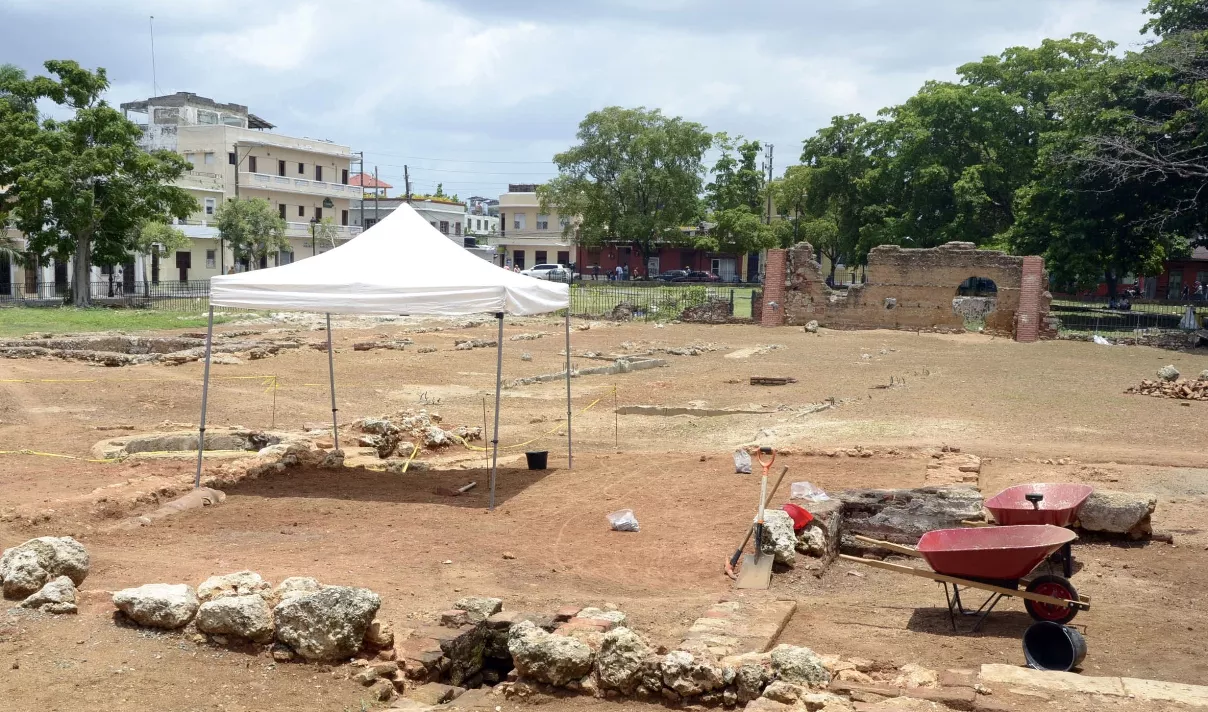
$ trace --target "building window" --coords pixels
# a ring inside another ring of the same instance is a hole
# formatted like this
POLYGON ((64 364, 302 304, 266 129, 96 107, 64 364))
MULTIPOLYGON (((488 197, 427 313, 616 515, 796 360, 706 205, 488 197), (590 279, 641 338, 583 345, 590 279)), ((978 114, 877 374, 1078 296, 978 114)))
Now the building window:
POLYGON ((438 225, 436 221, 430 221, 431 226, 435 228, 437 228, 438 225))
POLYGON ((256 173, 258 172, 257 165, 257 158, 254 156, 248 156, 248 168, 249 172, 256 173))
POLYGON ((439 229, 443 234, 448 235, 449 233, 449 225, 448 221, 440 221, 440 225, 439 229))
POLYGON ((349 210, 341 210, 341 225, 346 226, 349 224, 349 210))
POLYGON ((315 165, 315 180, 319 182, 323 182, 322 166, 318 165, 315 165))
POLYGON ((377 220, 373 218, 364 218, 364 228, 367 229, 371 227, 376 224, 377 220))
POLYGON ((557 251, 557 262, 562 265, 569 265, 570 261, 569 257, 570 255, 569 251, 557 251))
POLYGON ((283 177, 286 176, 286 160, 278 160, 278 175, 283 177))
POLYGON ((526 214, 522 212, 517 212, 519 213, 514 213, 513 220, 514 218, 514 229, 519 230, 525 229, 525 218, 526 214))
POLYGON ((323 212, 322 214, 323 208, 321 207, 314 207, 314 217, 316 221, 321 221, 323 217, 323 212))
POLYGON ((215 164, 215 154, 212 152, 205 152, 204 155, 204 164, 215 164))
POLYGON ((206 269, 216 269, 216 250, 208 249, 205 252, 206 269))
POLYGON ((193 153, 189 153, 185 152, 184 155, 185 160, 191 164, 194 164, 195 160, 195 156, 193 153))
POLYGON ((281 250, 278 254, 278 266, 292 264, 294 255, 292 251, 281 250))
POLYGON ((297 165, 297 171, 299 175, 304 175, 305 171, 304 170, 304 164, 300 162, 297 165))
POLYGON ((287 207, 286 204, 279 204, 279 214, 281 219, 284 220, 286 219, 286 211, 287 207))
POLYGON ((476 219, 477 228, 478 230, 482 230, 482 222, 484 222, 480 219, 476 219))
POLYGON ((547 264, 547 251, 541 250, 536 251, 534 256, 535 264, 547 264))
POLYGON ((513 265, 517 268, 521 270, 525 269, 525 250, 514 250, 513 255, 513 265))
POLYGON ((560 226, 564 229, 568 227, 569 223, 569 218, 565 217, 561 217, 560 220, 560 226))
POLYGON ((298 217, 305 217, 305 213, 304 206, 300 205, 298 207, 298 217))
POLYGON ((538 214, 537 219, 536 228, 539 230, 547 230, 549 222, 549 215, 542 215, 538 214))
POLYGON ((204 211, 206 215, 211 216, 215 215, 216 203, 216 198, 204 198, 204 211))
POLYGON ((455 222, 454 225, 454 235, 461 235, 461 223, 459 222, 455 222))
POLYGON ((348 185, 349 179, 349 169, 341 169, 341 183, 344 185, 348 185))

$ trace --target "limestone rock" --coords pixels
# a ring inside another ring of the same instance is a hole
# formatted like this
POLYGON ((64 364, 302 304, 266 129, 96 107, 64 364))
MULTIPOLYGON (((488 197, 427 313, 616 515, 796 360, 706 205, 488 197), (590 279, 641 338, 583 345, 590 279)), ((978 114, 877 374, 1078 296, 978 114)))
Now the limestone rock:
POLYGON ((458 599, 453 606, 454 609, 465 611, 470 614, 472 619, 477 620, 483 620, 496 613, 502 611, 502 599, 487 597, 469 596, 458 599))
POLYGON ((1157 375, 1161 380, 1173 382, 1179 378, 1180 372, 1172 365, 1167 365, 1157 370, 1157 375))
POLYGON ((591 671, 595 656, 588 645, 571 637, 547 633, 528 621, 523 621, 509 629, 508 648, 519 674, 531 680, 561 687, 580 679, 591 671))
POLYGON ((83 583, 89 571, 90 561, 88 553, 84 546, 71 537, 39 537, 4 551, 0 558, 0 577, 5 597, 23 598, 34 593, 49 581, 59 576, 67 576, 76 587, 83 583))
POLYGON ((1087 499, 1078 513, 1079 526, 1084 530, 1117 534, 1126 534, 1134 538, 1140 538, 1151 532, 1151 516, 1156 507, 1157 499, 1155 495, 1147 493, 1133 493, 1096 489, 1087 499))
POLYGON ((381 649, 389 648, 393 646, 395 637, 392 629, 389 623, 384 622, 379 619, 374 619, 367 628, 364 638, 365 644, 371 647, 381 649))
POLYGON ((758 698, 771 676, 770 667, 757 663, 746 663, 736 668, 734 681, 738 702, 746 702, 758 698))
POLYGON ((205 602, 228 596, 236 596, 259 595, 265 597, 269 596, 272 591, 271 584, 263 579, 257 572, 247 570, 229 574, 209 577, 197 588, 197 596, 200 601, 205 602))
POLYGON ((132 621, 143 626, 167 629, 181 628, 191 621, 199 608, 199 601, 193 589, 186 584, 149 584, 117 591, 113 595, 113 601, 116 607, 132 621))
POLYGON ((809 333, 817 333, 819 327, 819 323, 815 320, 811 320, 805 325, 804 330, 809 333))
POLYGON ((770 510, 765 512, 765 523, 763 531, 762 550, 765 554, 774 555, 776 563, 782 564, 790 567, 795 566, 797 539, 793 527, 793 522, 789 514, 781 510, 770 510))
POLYGON ((624 625, 627 619, 625 614, 618 610, 604 610, 593 607, 588 607, 580 610, 574 617, 583 619, 606 622, 614 626, 624 625))
POLYGON ((66 576, 59 576, 46 584, 38 591, 21 602, 21 607, 49 613, 61 614, 78 612, 76 604, 76 589, 71 579, 66 576))
POLYGON ((1200 373, 1197 380, 1204 381, 1208 381, 1208 369, 1206 369, 1200 373))
POLYGON ((213 635, 226 635, 235 636, 260 643, 265 643, 273 640, 274 626, 271 610, 263 596, 255 594, 248 595, 229 595, 207 601, 201 604, 196 614, 196 624, 199 631, 213 635))
POLYGON ((745 706, 744 712, 788 712, 794 708, 784 703, 780 702, 764 697, 759 697, 754 699, 745 706))
POLYGON ((280 582, 274 592, 275 600, 282 601, 300 595, 312 593, 319 591, 322 587, 316 579, 309 577, 289 577, 280 582))
POLYGON ((606 689, 615 689, 627 695, 632 694, 638 683, 643 663, 652 651, 647 642, 635 632, 625 627, 618 627, 604 634, 596 658, 596 668, 600 686, 606 689))
POLYGON ((775 646, 771 653, 772 670, 777 679, 791 683, 820 686, 829 684, 830 676, 825 667, 822 658, 808 648, 783 644, 775 646))
POLYGON ((723 686, 723 670, 715 661, 704 655, 697 655, 684 651, 673 651, 662 657, 661 668, 664 685, 683 697, 696 696, 723 686))
POLYGON ((798 552, 804 553, 811 556, 820 557, 826 555, 826 536, 820 527, 810 525, 801 530, 797 538, 796 548, 798 552))
POLYGON ((482 622, 460 626, 451 633, 443 635, 439 638, 440 651, 445 659, 442 663, 442 669, 447 675, 448 682, 456 686, 471 686, 470 681, 482 671, 487 643, 487 629, 482 622))
POLYGON ((787 682, 781 680, 777 680, 768 685, 763 692, 763 697, 785 704, 791 705, 795 705, 804 697, 810 694, 810 687, 787 682))
POLYGON ((909 663, 899 667, 899 675, 895 677, 892 684, 898 687, 911 689, 923 687, 932 688, 939 687, 938 672, 913 663, 909 663))
POLYGON ((369 589, 334 586, 328 586, 316 592, 291 597, 278 604, 274 610, 277 640, 288 645, 303 658, 313 661, 317 660, 334 661, 350 657, 360 649, 367 629, 381 605, 381 598, 369 589))

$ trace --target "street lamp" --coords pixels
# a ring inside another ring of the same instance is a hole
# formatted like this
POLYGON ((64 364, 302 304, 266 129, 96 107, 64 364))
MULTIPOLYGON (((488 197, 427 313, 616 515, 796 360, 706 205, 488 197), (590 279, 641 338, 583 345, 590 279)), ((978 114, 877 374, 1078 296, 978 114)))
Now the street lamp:
POLYGON ((312 236, 312 256, 317 255, 317 243, 315 229, 320 220, 316 217, 312 217, 309 222, 312 236))

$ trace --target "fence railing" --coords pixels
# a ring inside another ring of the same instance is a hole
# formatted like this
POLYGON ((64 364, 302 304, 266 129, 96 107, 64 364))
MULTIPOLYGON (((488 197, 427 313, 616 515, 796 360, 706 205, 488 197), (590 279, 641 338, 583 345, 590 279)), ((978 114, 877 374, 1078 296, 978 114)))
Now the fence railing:
MULTIPOLYGON (((662 321, 680 318, 685 309, 718 300, 729 302, 731 316, 741 319, 751 317, 752 293, 759 287, 738 285, 607 282, 577 282, 571 288, 571 313, 577 316, 611 317, 620 305, 626 305, 625 312, 637 320, 662 321)), ((203 312, 209 307, 210 280, 144 282, 124 282, 118 279, 113 281, 95 281, 88 284, 92 303, 97 306, 152 309, 183 312, 203 312)), ((58 306, 72 303, 72 289, 68 283, 31 283, 0 284, 0 306, 58 306)))
POLYGON ((1145 300, 1138 302, 1111 301, 1105 298, 1080 298, 1058 297, 1051 302, 1050 314, 1060 319, 1060 331, 1088 333, 1150 331, 1176 331, 1185 327, 1184 321, 1189 307, 1194 311, 1196 328, 1202 328, 1208 315, 1208 301, 1145 300))
MULTIPOLYGON (((208 308, 209 292, 209 280, 192 280, 188 281, 162 280, 158 282, 142 281, 126 281, 116 279, 111 282, 107 280, 90 282, 88 287, 92 303, 98 306, 137 308, 152 308, 170 311, 202 311, 208 308)), ((30 283, 19 282, 10 284, 0 284, 0 306, 54 306, 71 303, 73 294, 71 285, 67 283, 44 282, 30 283)))

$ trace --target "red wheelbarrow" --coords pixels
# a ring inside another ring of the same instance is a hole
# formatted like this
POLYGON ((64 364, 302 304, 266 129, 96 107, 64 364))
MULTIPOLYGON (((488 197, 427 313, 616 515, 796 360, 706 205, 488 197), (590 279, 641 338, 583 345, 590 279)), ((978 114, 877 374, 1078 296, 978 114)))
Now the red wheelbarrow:
MULTIPOLYGON (((1078 512, 1093 490, 1090 485, 1071 483, 1035 483, 1012 486, 986 501, 984 505, 998 525, 1037 525, 1044 524, 1068 528, 1077 518, 1078 512)), ((1062 565, 1065 578, 1072 576, 1072 546, 1067 543, 1051 557, 1053 561, 1062 565)))
POLYGON ((943 585, 951 621, 955 631, 957 615, 979 617, 972 630, 978 630, 987 616, 1002 598, 1015 596, 1024 599, 1025 608, 1033 619, 1064 624, 1074 618, 1078 611, 1090 609, 1090 598, 1079 595, 1067 577, 1049 574, 1032 576, 1033 570, 1053 553, 1077 538, 1071 530, 1049 525, 1021 525, 992 527, 936 530, 925 533, 915 548, 858 536, 856 540, 901 554, 925 559, 931 570, 845 555, 839 558, 887 570, 931 579, 943 585), (966 610, 961 599, 961 587, 991 592, 990 596, 975 610, 966 610))

